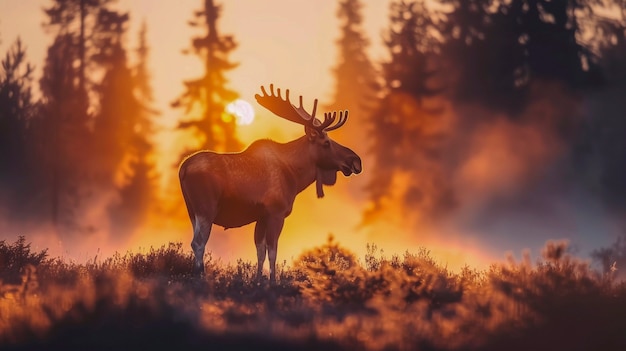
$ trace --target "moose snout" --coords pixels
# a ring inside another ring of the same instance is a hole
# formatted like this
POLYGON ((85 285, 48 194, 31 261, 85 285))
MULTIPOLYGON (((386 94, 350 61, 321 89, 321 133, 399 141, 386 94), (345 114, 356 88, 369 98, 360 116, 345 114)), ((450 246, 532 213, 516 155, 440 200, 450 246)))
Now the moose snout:
POLYGON ((361 159, 357 156, 352 159, 352 171, 354 174, 358 174, 361 173, 362 169, 362 164, 361 159))
POLYGON ((348 176, 352 174, 357 174, 361 173, 362 169, 361 159, 357 156, 355 155, 354 157, 350 157, 345 163, 343 167, 341 167, 341 170, 344 176, 348 176))

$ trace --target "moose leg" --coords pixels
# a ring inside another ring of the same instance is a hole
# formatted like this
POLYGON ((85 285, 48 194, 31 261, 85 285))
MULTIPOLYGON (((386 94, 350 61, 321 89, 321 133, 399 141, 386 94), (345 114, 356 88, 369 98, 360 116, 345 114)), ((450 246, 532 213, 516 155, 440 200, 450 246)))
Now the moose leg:
POLYGON ((262 218, 257 221, 255 228, 254 237, 257 253, 258 264, 257 269, 257 280, 261 281, 263 267, 266 257, 267 250, 266 231, 266 221, 262 218))
POLYGON ((194 236, 191 245, 195 258, 194 273, 199 274, 204 274, 204 259, 205 248, 210 235, 211 230, 212 222, 205 218, 200 216, 196 215, 193 224, 194 236))
POLYGON ((270 284, 274 284, 276 280, 276 267, 277 249, 277 245, 278 239, 282 230, 284 222, 284 218, 280 217, 271 217, 267 219, 266 239, 267 245, 268 255, 270 266, 270 284))

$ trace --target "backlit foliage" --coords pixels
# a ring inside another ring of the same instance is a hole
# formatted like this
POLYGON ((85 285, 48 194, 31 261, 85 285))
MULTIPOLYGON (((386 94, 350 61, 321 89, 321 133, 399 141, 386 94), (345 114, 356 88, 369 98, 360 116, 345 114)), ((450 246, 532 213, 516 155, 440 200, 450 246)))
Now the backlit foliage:
POLYGON ((432 257, 427 249, 388 258, 373 245, 368 246, 368 252, 363 262, 330 237, 324 245, 305 251, 291 266, 280 264, 277 285, 255 280, 256 265, 239 260, 236 264, 224 264, 206 255, 206 277, 198 279, 191 277, 193 258, 178 242, 139 253, 118 254, 103 260, 96 257, 83 265, 47 257, 47 251, 33 252, 23 237, 12 243, 0 242, 0 347, 14 349, 126 349, 138 344, 193 349, 238 349, 243 348, 360 350, 518 350, 591 349, 601 344, 603 350, 621 350, 626 341, 619 322, 626 317, 626 287, 603 279, 584 262, 568 254, 566 243, 547 243, 541 259, 534 263, 527 254, 521 262, 511 259, 506 263, 493 265, 488 271, 479 271, 466 267, 458 272, 449 271, 432 257), (17 280, 8 278, 17 271, 17 280))

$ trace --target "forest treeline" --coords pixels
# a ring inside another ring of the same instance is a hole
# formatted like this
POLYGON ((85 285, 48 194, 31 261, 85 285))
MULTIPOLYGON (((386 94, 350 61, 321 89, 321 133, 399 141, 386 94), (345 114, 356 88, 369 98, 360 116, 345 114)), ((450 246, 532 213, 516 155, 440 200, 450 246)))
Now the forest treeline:
MULTIPOLYGON (((340 36, 337 41, 338 59, 332 73, 336 78, 335 94, 327 106, 348 109, 365 123, 371 166, 366 192, 371 205, 364 213, 364 222, 376 220, 391 199, 426 219, 442 217, 464 200, 455 180, 473 149, 465 147, 490 124, 502 126, 522 142, 536 134, 527 131, 536 128, 566 151, 560 153, 557 170, 550 170, 551 178, 531 173, 519 186, 518 193, 537 193, 538 183, 555 181, 567 186, 586 187, 618 215, 626 212, 626 99, 626 0, 436 0, 391 0, 388 21, 383 34, 386 57, 376 63, 366 55, 370 39, 363 32, 362 0, 341 0, 336 3, 340 36), (399 176, 406 181, 398 187, 399 176)), ((43 74, 37 82, 24 45, 18 38, 3 55, 0 73, 0 199, 5 217, 52 222, 66 233, 90 231, 90 224, 82 219, 91 201, 106 201, 111 222, 118 228, 138 227, 161 195, 155 165, 154 133, 158 112, 154 110, 149 68, 149 45, 143 25, 136 48, 128 45, 130 13, 119 11, 114 0, 50 0, 45 7, 43 29, 53 40, 42 64, 43 74), (32 92, 36 85, 42 96, 35 98, 32 92)), ((199 78, 182 82, 182 95, 172 98, 172 106, 182 113, 178 128, 198 135, 199 147, 228 151, 241 150, 234 120, 223 117, 224 106, 238 96, 228 85, 228 72, 238 67, 228 56, 237 46, 237 37, 219 32, 219 12, 229 4, 206 0, 193 13, 189 25, 199 30, 186 53, 198 56, 205 70, 199 78)), ((357 132, 337 131, 338 139, 362 138, 357 132)))
POLYGON ((54 1, 44 8, 45 18, 43 30, 54 38, 42 65, 43 73, 38 82, 34 81, 32 65, 28 63, 24 45, 18 40, 8 51, 3 59, 0 86, 0 134, 0 157, 3 168, 0 178, 4 215, 10 218, 47 221, 71 232, 88 230, 88 224, 77 219, 85 216, 94 198, 112 197, 111 215, 121 224, 136 225, 156 197, 156 178, 153 155, 154 112, 148 67, 149 53, 145 24, 140 30, 137 48, 127 48, 126 41, 129 14, 112 9, 112 1, 105 0, 54 1), (33 99, 33 86, 38 83, 40 98, 33 99), (131 52, 136 60, 130 61, 131 52))
MULTIPOLYGON (((90 232, 95 224, 83 219, 95 202, 105 202, 113 231, 131 229, 141 225, 148 211, 163 210, 155 207, 156 200, 163 196, 157 187, 159 176, 155 169, 155 152, 154 139, 159 111, 155 111, 149 70, 150 52, 145 21, 138 34, 137 47, 131 48, 128 44, 130 14, 117 10, 113 0, 51 0, 44 9, 45 21, 42 28, 53 40, 42 65, 44 73, 38 83, 33 74, 33 64, 28 61, 25 45, 18 38, 3 57, 0 75, 0 162, 3 166, 0 176, 1 201, 5 217, 26 221, 46 221, 67 235, 90 232), (35 100, 32 91, 37 83, 41 96, 35 100)), ((204 148, 233 151, 241 147, 236 138, 233 121, 224 121, 220 117, 226 103, 237 97, 236 93, 225 86, 224 72, 236 66, 224 58, 236 45, 232 37, 217 35, 216 23, 219 13, 219 7, 208 0, 201 10, 195 12, 191 25, 202 27, 204 34, 192 39, 191 50, 205 61, 206 73, 196 80, 183 82, 186 90, 171 106, 184 108, 184 114, 190 114, 198 106, 202 109, 200 121, 185 121, 180 123, 180 129, 195 127, 204 148)))

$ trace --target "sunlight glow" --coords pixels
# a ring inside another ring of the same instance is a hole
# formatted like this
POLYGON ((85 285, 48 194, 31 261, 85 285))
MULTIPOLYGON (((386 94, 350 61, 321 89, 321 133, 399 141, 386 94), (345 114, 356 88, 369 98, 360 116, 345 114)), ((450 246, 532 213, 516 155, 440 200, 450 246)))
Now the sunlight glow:
POLYGON ((254 120, 255 115, 254 110, 250 103, 246 101, 241 99, 237 99, 226 106, 226 112, 236 117, 236 125, 247 125, 251 124, 254 120))

